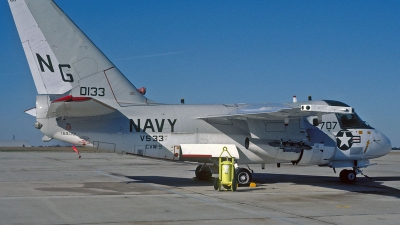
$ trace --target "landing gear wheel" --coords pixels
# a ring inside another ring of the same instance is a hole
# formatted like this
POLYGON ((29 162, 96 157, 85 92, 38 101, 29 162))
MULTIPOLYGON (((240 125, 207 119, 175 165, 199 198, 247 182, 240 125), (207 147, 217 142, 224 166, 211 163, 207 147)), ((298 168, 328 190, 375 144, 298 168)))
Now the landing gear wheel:
POLYGON ((355 182, 356 178, 356 173, 352 170, 342 170, 339 175, 340 179, 343 183, 348 183, 350 184, 355 182))
POLYGON ((236 177, 234 177, 234 179, 232 181, 232 185, 231 189, 233 192, 237 190, 237 186, 238 186, 236 181, 236 177))
POLYGON ((214 178, 214 189, 217 190, 218 190, 220 185, 219 182, 219 178, 214 178))
POLYGON ((343 182, 344 183, 345 182, 345 178, 348 170, 342 170, 339 175, 339 177, 342 183, 343 182))
POLYGON ((241 185, 245 185, 250 183, 252 180, 252 176, 249 170, 244 168, 237 168, 235 175, 236 173, 235 179, 237 183, 237 184, 241 185))
POLYGON ((210 168, 208 166, 204 166, 200 165, 196 168, 195 172, 195 176, 200 180, 207 180, 211 178, 212 176, 212 174, 210 168))

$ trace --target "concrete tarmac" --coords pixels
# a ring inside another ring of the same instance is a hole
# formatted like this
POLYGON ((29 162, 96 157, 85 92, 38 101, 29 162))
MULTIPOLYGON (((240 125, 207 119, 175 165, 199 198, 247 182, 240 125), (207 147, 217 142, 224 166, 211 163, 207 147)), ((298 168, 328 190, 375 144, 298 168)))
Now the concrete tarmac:
POLYGON ((253 165, 255 188, 239 187, 237 192, 225 191, 218 192, 214 190, 212 181, 199 181, 193 178, 196 164, 165 161, 129 155, 119 155, 115 153, 81 153, 81 160, 71 149, 71 152, 58 152, 54 151, 40 152, 31 151, 19 152, 0 152, 0 224, 169 224, 179 225, 204 224, 344 224, 400 224, 400 152, 393 152, 386 156, 372 161, 377 165, 365 169, 364 173, 372 178, 372 180, 359 175, 355 184, 342 184, 330 168, 322 168, 315 166, 297 166, 282 164, 280 169, 273 165, 266 165, 266 170, 261 170, 260 165, 253 165))

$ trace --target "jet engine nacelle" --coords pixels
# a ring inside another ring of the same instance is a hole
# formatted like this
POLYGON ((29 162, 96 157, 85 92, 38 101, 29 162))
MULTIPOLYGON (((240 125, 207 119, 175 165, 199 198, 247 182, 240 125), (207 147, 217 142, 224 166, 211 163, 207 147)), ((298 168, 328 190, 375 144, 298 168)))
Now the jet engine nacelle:
POLYGON ((322 144, 315 144, 312 146, 304 145, 293 147, 288 147, 281 144, 279 145, 275 144, 278 143, 273 141, 272 142, 265 139, 256 139, 246 138, 245 143, 245 147, 246 149, 263 158, 271 158, 285 161, 289 161, 294 164, 313 165, 327 165, 332 159, 334 152, 335 147, 329 146, 325 146, 322 144))
POLYGON ((246 138, 245 143, 245 148, 250 151, 259 156, 264 158, 266 157, 270 158, 283 160, 288 161, 295 161, 299 159, 301 151, 296 152, 294 151, 283 151, 285 150, 277 147, 274 147, 270 145, 268 140, 264 139, 256 139, 246 138))

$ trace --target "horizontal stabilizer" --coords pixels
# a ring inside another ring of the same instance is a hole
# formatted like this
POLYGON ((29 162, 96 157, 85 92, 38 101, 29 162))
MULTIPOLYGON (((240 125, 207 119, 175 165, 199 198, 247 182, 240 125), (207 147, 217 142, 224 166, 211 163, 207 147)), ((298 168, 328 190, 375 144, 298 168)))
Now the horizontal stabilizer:
POLYGON ((42 138, 43 143, 44 142, 48 142, 52 140, 52 138, 47 136, 48 135, 44 135, 42 138))
POLYGON ((97 116, 104 115, 112 113, 117 110, 113 108, 92 98, 87 98, 67 96, 66 97, 60 98, 53 101, 51 103, 46 116, 47 118, 54 117, 84 117, 97 116))
POLYGON ((36 107, 23 111, 26 113, 32 116, 36 117, 36 107))

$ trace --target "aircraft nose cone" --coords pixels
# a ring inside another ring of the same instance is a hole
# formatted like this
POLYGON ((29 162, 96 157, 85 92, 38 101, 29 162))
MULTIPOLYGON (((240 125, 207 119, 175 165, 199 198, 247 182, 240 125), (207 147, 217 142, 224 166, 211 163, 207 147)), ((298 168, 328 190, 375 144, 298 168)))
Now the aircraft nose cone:
POLYGON ((383 152, 385 153, 383 154, 387 154, 391 151, 392 147, 390 140, 384 135, 381 132, 380 134, 381 138, 379 139, 381 140, 380 143, 382 151, 383 152))
POLYGON ((383 134, 381 132, 377 131, 373 138, 370 140, 372 141, 371 146, 371 151, 367 152, 366 156, 369 157, 374 158, 383 156, 387 154, 391 151, 392 147, 390 140, 383 134))

